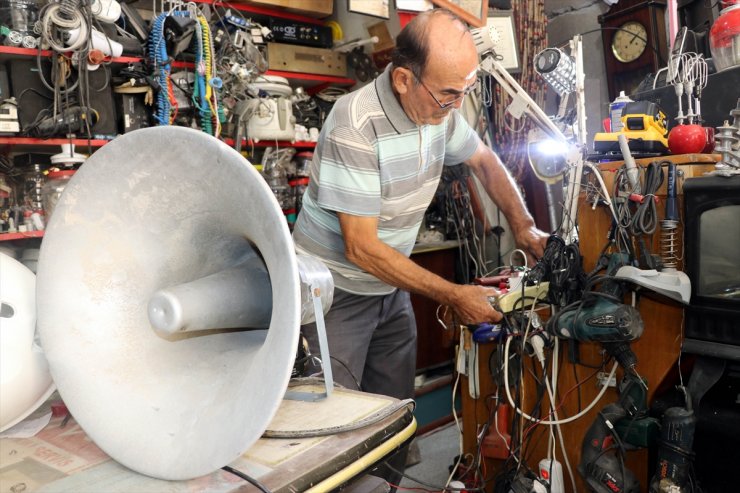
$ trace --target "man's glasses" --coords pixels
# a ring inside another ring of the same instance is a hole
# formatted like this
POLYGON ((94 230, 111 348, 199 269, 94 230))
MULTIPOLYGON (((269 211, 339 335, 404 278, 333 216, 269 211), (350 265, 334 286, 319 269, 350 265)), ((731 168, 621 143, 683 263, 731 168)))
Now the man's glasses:
POLYGON ((442 109, 448 108, 464 98, 468 94, 475 90, 478 84, 478 79, 472 84, 466 88, 463 92, 456 96, 452 99, 444 102, 440 101, 424 83, 419 77, 414 74, 414 76, 416 79, 425 89, 438 105, 442 109))

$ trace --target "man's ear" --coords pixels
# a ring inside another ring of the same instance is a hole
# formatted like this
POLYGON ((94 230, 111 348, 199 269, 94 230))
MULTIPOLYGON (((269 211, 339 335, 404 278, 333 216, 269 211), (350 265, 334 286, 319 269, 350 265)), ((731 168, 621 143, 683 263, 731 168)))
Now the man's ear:
POLYGON ((414 83, 413 76, 412 72, 408 69, 403 67, 394 68, 391 74, 392 82, 394 89, 400 94, 406 94, 410 90, 413 83, 414 83))

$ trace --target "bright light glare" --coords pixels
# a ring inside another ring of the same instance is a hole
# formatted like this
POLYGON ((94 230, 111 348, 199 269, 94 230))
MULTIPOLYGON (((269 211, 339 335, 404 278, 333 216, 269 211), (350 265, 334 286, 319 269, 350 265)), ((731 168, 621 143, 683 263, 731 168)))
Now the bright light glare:
POLYGON ((563 142, 557 140, 551 139, 546 139, 536 143, 533 147, 535 152, 544 156, 564 156, 568 150, 568 146, 563 142))

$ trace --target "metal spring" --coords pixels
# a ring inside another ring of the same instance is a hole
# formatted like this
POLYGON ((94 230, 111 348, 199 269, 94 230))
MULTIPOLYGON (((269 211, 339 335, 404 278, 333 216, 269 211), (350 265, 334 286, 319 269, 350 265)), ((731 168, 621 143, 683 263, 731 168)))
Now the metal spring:
POLYGON ((63 15, 66 19, 70 20, 74 19, 80 3, 79 0, 60 0, 60 10, 63 15))
POLYGON ((677 233, 678 221, 672 220, 663 220, 659 222, 661 227, 660 238, 660 248, 662 261, 664 269, 676 270, 679 258, 678 249, 678 242, 677 233))

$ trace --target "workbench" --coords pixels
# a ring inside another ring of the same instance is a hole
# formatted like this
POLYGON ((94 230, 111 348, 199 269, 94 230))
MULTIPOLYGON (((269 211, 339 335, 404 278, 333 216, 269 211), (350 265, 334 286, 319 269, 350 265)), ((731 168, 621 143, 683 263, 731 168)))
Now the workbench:
MULTIPOLYGON (((638 358, 637 371, 648 383, 647 399, 649 406, 655 396, 679 383, 678 364, 683 335, 683 307, 679 303, 647 293, 640 297, 637 305, 643 320, 645 329, 642 337, 630 345, 638 358)), ((490 373, 489 362, 498 345, 494 343, 479 344, 478 360, 480 397, 475 400, 465 389, 462 394, 464 445, 465 453, 476 453, 478 446, 477 436, 495 404, 490 398, 497 390, 490 373)), ((582 186, 578 215, 580 247, 585 273, 592 270, 606 242, 607 233, 612 223, 611 217, 605 207, 586 203, 586 194, 582 186)), ((579 492, 589 491, 576 469, 581 457, 581 445, 586 432, 603 407, 617 399, 616 390, 610 387, 597 405, 581 418, 561 426, 566 448, 568 452, 579 492)), ((638 165, 644 166, 655 160, 672 162, 678 166, 679 173, 678 186, 679 210, 682 211, 682 183, 685 178, 699 176, 714 169, 714 164, 720 159, 719 155, 693 154, 653 158, 637 159, 638 165)), ((595 371, 583 366, 573 366, 568 362, 567 345, 562 343, 560 354, 559 399, 595 371)), ((579 413, 579 399, 584 408, 597 394, 599 390, 595 378, 580 387, 579 398, 575 392, 568 395, 559 411, 561 419, 579 413)), ((647 491, 649 464, 647 449, 627 452, 626 466, 638 477, 643 492, 647 491)), ((547 432, 539 431, 527 452, 531 467, 536 468, 539 460, 547 456, 547 432)), ((580 362, 597 367, 602 363, 602 346, 595 343, 579 343, 580 362)), ((525 373, 522 407, 531 411, 536 402, 534 381, 525 373)), ((615 171, 623 165, 622 161, 597 164, 608 189, 612 187, 615 171)), ((493 479, 504 463, 500 460, 484 458, 488 481, 486 491, 492 491, 493 479)), ((664 217, 666 186, 665 179, 657 194, 660 201, 657 209, 660 220, 664 217)), ((652 239, 652 252, 659 252, 659 235, 656 231, 652 239)), ((541 405, 543 417, 548 414, 549 405, 546 396, 541 405)), ((563 464, 566 491, 571 492, 570 480, 563 464)), ((468 388, 467 378, 463 378, 461 389, 468 388)), ((617 373, 617 382, 622 378, 621 367, 617 373)), ((562 456, 558 447, 558 458, 562 463, 562 456)), ((679 226, 679 239, 683 228, 679 226)), ((546 425, 536 427, 546 430, 546 425)), ((531 423, 525 422, 525 429, 531 423)))
MULTIPOLYGON (((311 438, 262 438, 229 466, 259 481, 272 492, 329 491, 359 479, 371 468, 414 437, 416 422, 410 409, 391 397, 335 388, 330 398, 313 402, 294 400, 284 400, 267 430, 294 431, 321 429, 353 423, 373 415, 397 409, 378 423, 352 431, 311 438)), ((186 481, 166 481, 138 474, 117 463, 96 446, 74 420, 56 416, 35 436, 28 438, 0 438, 0 493, 39 492, 108 493, 201 492, 217 493, 259 491, 255 487, 230 472, 219 470, 205 476, 186 481)), ((292 391, 321 392, 321 387, 311 384, 291 388, 292 391)), ((35 415, 45 415, 52 401, 60 398, 56 393, 35 415)))

